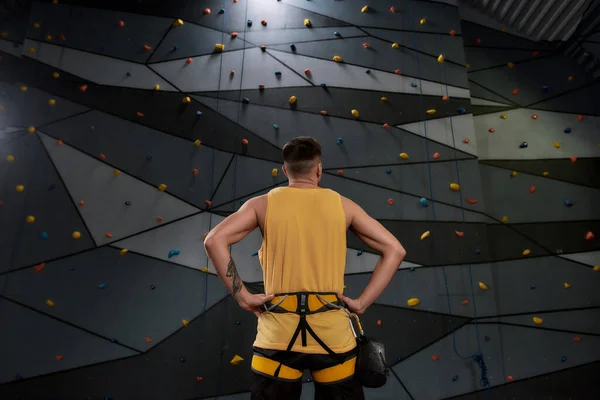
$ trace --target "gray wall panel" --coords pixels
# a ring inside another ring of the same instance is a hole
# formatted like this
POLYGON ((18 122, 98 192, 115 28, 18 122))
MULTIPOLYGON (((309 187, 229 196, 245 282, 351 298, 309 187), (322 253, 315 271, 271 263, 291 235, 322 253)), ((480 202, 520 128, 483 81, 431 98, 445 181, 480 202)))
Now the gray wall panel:
POLYGON ((508 68, 507 65, 509 62, 515 64, 515 68, 521 68, 522 64, 520 63, 523 61, 533 60, 532 51, 530 50, 506 49, 495 49, 491 52, 489 48, 477 47, 465 47, 467 61, 470 65, 469 73, 473 73, 479 70, 496 67, 500 69, 504 68, 508 68))
POLYGON ((368 36, 364 31, 354 27, 319 28, 319 27, 308 29, 304 27, 299 28, 280 30, 275 33, 268 30, 249 30, 245 33, 245 37, 248 42, 258 46, 263 45, 270 45, 288 43, 295 43, 320 40, 342 40, 342 38, 368 36), (334 31, 338 33, 340 37, 334 35, 334 31))
POLYGON ((600 251, 593 251, 587 253, 569 254, 561 255, 561 257, 579 262, 587 265, 592 266, 600 265, 600 251))
POLYGON ((597 94, 600 89, 600 82, 596 82, 572 92, 561 94, 560 96, 543 101, 539 103, 535 104, 535 108, 544 110, 588 114, 600 116, 600 105, 595 101, 591 101, 597 94))
POLYGON ((589 309, 587 310, 574 310, 536 314, 518 315, 507 317, 503 317, 487 319, 482 320, 482 322, 501 322, 509 324, 514 324, 532 327, 536 326, 533 321, 533 317, 539 317, 543 319, 543 327, 549 329, 553 329, 573 332, 573 338, 582 338, 575 333, 590 334, 600 334, 600 309, 589 309))

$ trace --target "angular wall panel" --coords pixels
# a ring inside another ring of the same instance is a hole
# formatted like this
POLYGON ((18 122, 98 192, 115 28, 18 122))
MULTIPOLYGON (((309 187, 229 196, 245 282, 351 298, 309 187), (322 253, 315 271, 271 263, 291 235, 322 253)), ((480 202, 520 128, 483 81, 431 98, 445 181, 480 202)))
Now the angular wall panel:
POLYGON ((134 254, 121 255, 118 249, 104 247, 84 253, 47 264, 43 271, 37 273, 31 270, 18 271, 10 275, 4 289, 4 296, 96 333, 109 340, 114 338, 120 343, 142 351, 146 351, 182 327, 182 319, 190 321, 222 299, 228 293, 216 277, 186 268, 175 267, 161 261, 134 254), (44 303, 50 298, 55 305, 51 308, 44 303))
POLYGON ((86 250, 94 247, 94 243, 88 232, 86 227, 53 165, 36 135, 24 132, 0 133, 0 208, 0 269, 0 273, 19 267, 36 264, 72 253, 86 250), (72 231, 79 231, 83 234, 81 240, 73 240, 72 231), (28 215, 36 218, 32 224, 25 221, 28 215), (16 192, 17 184, 24 187, 24 192, 16 192), (12 163, 6 159, 10 156, 14 157, 12 163))
POLYGON ((501 25, 492 18, 480 12, 473 13, 469 12, 475 7, 468 7, 466 3, 460 8, 461 16, 465 18, 460 24, 464 27, 462 32, 464 44, 468 46, 476 45, 476 39, 481 39, 481 46, 493 48, 525 49, 533 51, 542 50, 544 45, 519 36, 521 34, 516 32, 507 26, 501 25), (476 14, 479 14, 485 18, 485 22, 469 19, 476 14), (501 32, 502 27, 508 32, 501 32), (463 11, 468 13, 463 15, 463 11))
POLYGON ((600 314, 600 309, 594 308, 585 310, 570 310, 558 312, 547 312, 535 314, 518 315, 505 317, 487 318, 481 319, 480 322, 491 323, 499 323, 513 324, 531 327, 537 326, 533 321, 533 317, 539 317, 543 318, 543 324, 541 328, 596 335, 600 334, 600 320, 598 317, 600 314))
POLYGON ((470 92, 471 96, 473 96, 491 101, 503 103, 511 103, 513 99, 506 98, 502 96, 497 93, 493 92, 486 87, 482 86, 473 80, 469 79, 470 92))
MULTIPOLYGON (((347 250, 346 259, 345 274, 360 274, 373 271, 380 257, 378 254, 372 254, 367 252, 363 252, 359 247, 359 250, 349 248, 347 250)), ((405 261, 400 264, 399 269, 412 269, 420 267, 420 265, 405 261)))
POLYGON ((157 217, 161 217, 164 223, 197 212, 197 209, 153 187, 139 181, 123 173, 117 176, 111 167, 64 144, 59 146, 50 136, 41 134, 40 137, 67 187, 74 203, 78 204, 83 200, 86 205, 78 207, 97 244, 104 244, 157 225, 157 217), (111 233, 110 238, 105 233, 111 233))
MULTIPOLYGON (((322 41, 297 43, 295 52, 302 55, 330 60, 337 55, 341 56, 344 62, 365 67, 391 72, 400 69, 405 75, 449 85, 467 88, 468 84, 464 67, 448 63, 439 64, 435 57, 427 55, 405 48, 393 49, 391 43, 375 38, 368 38, 369 48, 363 48, 364 38, 348 38, 343 40, 322 41)), ((269 47, 273 49, 291 53, 290 45, 275 45, 269 47)))
POLYGON ((228 166, 233 155, 203 146, 196 147, 187 140, 160 132, 98 111, 93 111, 88 113, 46 126, 44 132, 93 157, 99 157, 101 153, 105 155, 105 161, 111 165, 158 187, 162 183, 166 184, 169 192, 201 208, 205 207, 205 200, 210 200, 228 166))
POLYGON ((171 91, 177 91, 174 87, 158 76, 145 65, 135 63, 73 49, 66 48, 55 45, 27 39, 25 43, 25 48, 32 48, 36 49, 35 53, 26 53, 27 56, 41 62, 98 84, 152 90, 158 83, 160 90, 171 91))
POLYGON ((600 82, 596 82, 580 88, 540 102, 535 104, 535 108, 538 109, 563 112, 589 114, 597 116, 600 116, 600 106, 597 101, 594 101, 600 87, 600 82))
POLYGON ((600 204, 600 190, 548 179, 542 176, 537 176, 521 173, 513 177, 511 171, 486 165, 480 165, 482 190, 485 194, 486 213, 499 221, 504 216, 508 216, 511 223, 566 221, 600 219, 600 210, 596 210, 594 204, 600 204), (535 186, 535 193, 530 192, 531 186, 535 186))
POLYGON ((592 252, 572 254, 567 254, 559 256, 561 257, 578 262, 586 265, 593 266, 600 265, 600 251, 592 251, 592 252))
POLYGON ((508 111, 477 116, 473 119, 476 132, 488 132, 487 134, 478 134, 477 141, 479 152, 479 158, 483 160, 490 159, 512 160, 517 159, 547 159, 568 158, 572 156, 583 157, 600 157, 600 150, 592 133, 598 121, 596 117, 588 117, 579 122, 574 114, 567 114, 525 109, 517 109, 508 111), (522 142, 528 142, 528 148, 519 148, 522 142), (553 142, 559 142, 560 148, 554 148, 553 142), (565 133, 564 128, 571 128, 571 133, 565 133), (502 119, 501 114, 507 114, 507 119, 502 119), (495 128, 492 134, 487 131, 491 128, 495 128), (537 119, 532 118, 533 113, 537 115, 537 119))
POLYGON ((0 347, 3 357, 3 361, 0 365, 0 384, 15 380, 16 376, 27 378, 59 371, 131 356, 139 353, 58 321, 50 317, 18 305, 8 300, 2 299, 0 303, 0 315, 3 321, 11 321, 10 328, 6 327, 0 331, 0 347), (59 361, 56 357, 62 357, 59 361))
POLYGON ((586 240, 587 232, 592 232, 597 235, 600 230, 600 220, 589 220, 587 221, 566 221, 535 223, 523 223, 513 225, 510 227, 523 235, 533 239, 554 254, 573 253, 577 253, 600 250, 600 240, 586 240))
POLYGON ((452 97, 469 98, 469 90, 459 87, 451 86, 396 74, 392 71, 387 72, 381 71, 371 71, 367 75, 365 67, 336 63, 331 60, 325 60, 277 50, 267 49, 268 53, 272 54, 298 73, 304 75, 312 82, 317 85, 324 83, 331 87, 343 87, 391 92, 396 92, 420 95, 420 94, 437 96, 441 97, 445 95, 452 97), (311 71, 308 76, 305 72, 306 68, 311 71), (417 83, 417 87, 413 87, 411 84, 417 83))
POLYGON ((0 51, 10 54, 16 57, 20 57, 22 53, 23 49, 23 45, 20 43, 2 39, 1 41, 0 39, 0 51))
POLYGON ((457 116, 433 119, 426 121, 415 122, 397 126, 400 128, 427 138, 427 139, 435 141, 469 154, 476 155, 478 147, 476 141, 475 133, 473 127, 473 115, 468 114, 457 116))
MULTIPOLYGON (((469 73, 471 75, 480 70, 492 68, 496 68, 500 70, 508 69, 507 64, 510 62, 516 65, 514 68, 522 68, 523 62, 532 61, 536 58, 532 54, 532 50, 508 49, 492 49, 481 47, 465 47, 466 59, 470 66, 469 73)), ((536 56, 541 58, 541 55, 536 56)))
POLYGON ((332 40, 342 40, 345 38, 367 36, 365 32, 355 27, 340 27, 331 28, 320 28, 320 27, 308 29, 305 27, 293 29, 287 28, 275 33, 270 30, 249 30, 245 32, 245 40, 248 42, 258 46, 263 45, 270 45, 288 43, 290 44, 302 42, 331 39, 332 40), (335 31, 339 34, 339 39, 334 34, 335 31))
POLYGON ((27 37, 34 40, 44 41, 61 44, 77 49, 142 63, 147 60, 151 52, 144 49, 144 44, 154 48, 169 30, 175 19, 83 7, 75 7, 61 4, 55 5, 48 3, 36 3, 32 8, 30 20, 40 24, 40 28, 35 28, 32 23, 28 26, 27 37), (117 25, 122 20, 125 24, 122 29, 117 25), (65 41, 58 39, 61 34, 65 35, 65 41), (48 40, 47 35, 51 35, 52 39, 48 40))
POLYGON ((185 59, 151 64, 150 67, 182 91, 191 92, 222 90, 233 90, 258 88, 259 84, 264 84, 266 88, 274 87, 301 86, 310 86, 310 83, 291 71, 278 61, 258 48, 249 49, 194 57, 191 64, 187 64, 185 59), (281 76, 275 75, 276 71, 281 71, 281 76), (231 74, 232 70, 237 72, 231 74))
POLYGON ((488 106, 511 107, 513 107, 511 105, 503 103, 496 102, 478 98, 476 97, 471 97, 471 105, 488 106))

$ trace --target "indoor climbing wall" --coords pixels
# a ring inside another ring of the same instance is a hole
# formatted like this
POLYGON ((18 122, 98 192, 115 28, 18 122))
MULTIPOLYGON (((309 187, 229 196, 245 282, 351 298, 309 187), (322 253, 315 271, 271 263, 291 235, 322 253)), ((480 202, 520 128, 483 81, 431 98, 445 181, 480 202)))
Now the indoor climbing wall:
MULTIPOLYGON (((599 266, 599 193, 600 111, 592 96, 597 87, 570 58, 555 54, 555 49, 493 28, 481 21, 460 20, 461 10, 456 1, 407 0, 388 4, 350 0, 179 0, 65 1, 34 2, 31 8, 3 14, 0 43, 0 306, 1 329, 0 398, 46 399, 250 399, 252 345, 256 330, 255 316, 240 309, 221 284, 203 250, 204 235, 249 198, 286 183, 281 167, 281 147, 294 136, 314 135, 323 145, 323 185, 355 201, 399 238, 408 254, 389 287, 362 318, 367 335, 385 342, 391 374, 385 387, 365 390, 368 399, 486 398, 491 395, 530 398, 541 389, 532 383, 552 376, 554 386, 546 385, 549 395, 578 381, 579 394, 591 389, 591 379, 581 379, 598 370, 600 326, 597 319, 599 266)), ((357 296, 369 281, 378 256, 351 233, 347 240, 346 295, 357 296)), ((262 291, 262 274, 257 255, 262 237, 257 229, 230 250, 250 291, 262 291)), ((314 389, 307 374, 302 399, 312 399, 314 389)))

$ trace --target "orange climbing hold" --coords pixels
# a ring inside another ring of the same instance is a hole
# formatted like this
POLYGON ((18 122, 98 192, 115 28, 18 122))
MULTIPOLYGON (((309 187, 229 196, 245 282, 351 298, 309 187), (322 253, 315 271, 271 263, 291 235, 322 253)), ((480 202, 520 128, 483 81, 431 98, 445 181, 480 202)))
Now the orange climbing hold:
POLYGON ((99 159, 103 161, 107 158, 106 157, 102 152, 99 156, 99 159))
POLYGON ((149 51, 152 50, 152 47, 147 44, 143 44, 145 45, 143 47, 145 51, 149 51))
POLYGON ((401 70, 399 69, 397 69, 393 72, 397 75, 401 75, 401 70))
POLYGON ((146 337, 145 340, 147 343, 152 343, 152 339, 148 337, 146 337))
POLYGON ((188 59, 187 57, 186 64, 190 64, 194 61, 193 60, 190 56, 188 59))
POLYGON ((205 8, 203 11, 203 15, 207 15, 211 13, 211 12, 210 8, 205 8))
POLYGON ((125 22, 121 20, 118 22, 118 26, 121 28, 123 28, 125 26, 125 22))
POLYGON ((570 159, 572 162, 573 163, 575 163, 577 161, 577 157, 575 156, 571 156, 570 159))
POLYGON ((111 238, 113 237, 112 233, 108 232, 106 232, 105 235, 107 238, 111 238))
POLYGON ((461 238, 464 237, 464 232, 460 231, 455 231, 455 234, 456 236, 461 238))
POLYGON ((585 239, 589 241, 594 239, 595 237, 594 233, 590 231, 589 230, 586 234, 585 239))
POLYGON ((468 144, 469 144, 469 139, 467 138, 466 137, 463 141, 463 143, 468 144))
POLYGON ((538 116, 536 115, 538 114, 532 114, 531 117, 532 119, 536 120, 538 116))
POLYGON ((507 378, 507 380, 511 382, 514 381, 514 377, 509 375, 507 378))
POLYGON ((432 355, 431 357, 433 361, 435 361, 439 360, 440 356, 438 355, 432 355))
POLYGON ((457 30, 450 30, 449 34, 452 36, 455 36, 457 32, 455 31, 457 30))
POLYGON ((205 200, 205 203, 207 207, 211 207, 212 203, 213 202, 209 200, 205 200))
POLYGON ((495 131, 495 129, 494 128, 490 128, 488 131, 491 133, 494 133, 495 131))
POLYGON ((231 33, 231 37, 234 38, 238 37, 238 32, 235 32, 235 31, 231 33))
POLYGON ((435 152, 432 157, 434 159, 438 159, 440 158, 440 154, 441 153, 435 152))
POLYGON ((267 21, 265 20, 261 20, 261 24, 264 26, 267 26, 267 21))
POLYGON ((382 321, 381 320, 377 320, 376 324, 379 326, 383 325, 382 324, 382 321))
POLYGON ((479 200, 472 199, 466 196, 465 198, 468 203, 474 205, 472 204, 476 204, 478 201, 479 200))
POLYGON ((310 69, 305 69, 304 71, 305 75, 310 76, 311 74, 311 73, 310 69))
POLYGON ((512 92, 513 95, 517 95, 519 94, 519 90, 518 89, 514 89, 512 92))
MULTIPOLYGON (((203 377, 199 376, 197 376, 196 379, 197 382, 201 382, 203 381, 203 377)), ((236 2, 235 0, 233 1, 236 2)))
POLYGON ((63 356, 61 355, 57 355, 56 357, 56 361, 57 360, 59 361, 63 359, 63 356))
POLYGON ((396 11, 395 7, 393 6, 390 7, 390 12, 395 13, 396 11))
POLYGON ((157 222, 159 222, 159 223, 163 221, 163 218, 159 216, 156 218, 157 222))
POLYGON ((390 197, 387 201, 387 202, 389 205, 393 205, 394 204, 394 200, 391 198, 390 197))
POLYGON ((365 43, 362 44, 363 48, 368 49, 371 47, 370 44, 365 42, 365 43))
POLYGON ((198 175, 199 172, 198 169, 193 169, 192 171, 193 175, 198 175))
POLYGON ((340 170, 337 171, 338 176, 339 175, 343 175, 344 173, 344 171, 340 169, 340 170))
POLYGON ((79 203, 80 206, 84 206, 85 203, 84 200, 80 200, 79 203))
POLYGON ((388 129, 390 128, 390 125, 388 123, 384 123, 383 126, 383 128, 388 129))
POLYGON ((469 304, 468 300, 464 300, 460 303, 463 305, 468 305, 469 304))
POLYGON ((584 118, 583 115, 577 115, 578 122, 579 120, 581 122, 583 119, 584 118))
POLYGON ((581 341, 581 338, 577 336, 572 338, 574 339, 573 340, 577 342, 581 341))
POLYGON ((36 273, 37 273, 41 272, 44 268, 45 267, 45 263, 40 263, 42 264, 35 265, 33 268, 36 273))
POLYGON ((445 94, 442 98, 443 101, 448 101, 449 99, 450 98, 446 95, 445 94))
POLYGON ((242 144, 244 145, 248 145, 249 141, 248 140, 244 138, 243 140, 242 138, 242 144))
POLYGON ((136 117, 140 118, 145 116, 144 115, 144 114, 140 112, 136 112, 136 117))
POLYGON ((529 192, 533 194, 534 192, 535 194, 536 189, 537 188, 533 185, 531 185, 529 189, 529 192))
POLYGON ((87 90, 88 86, 86 85, 81 85, 80 87, 79 85, 79 89, 81 92, 85 92, 87 90))

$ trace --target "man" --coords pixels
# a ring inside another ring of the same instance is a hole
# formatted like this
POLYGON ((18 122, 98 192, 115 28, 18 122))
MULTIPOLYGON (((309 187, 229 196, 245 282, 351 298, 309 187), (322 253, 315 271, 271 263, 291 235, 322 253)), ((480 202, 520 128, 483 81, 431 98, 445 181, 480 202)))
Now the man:
POLYGON ((405 255, 405 250, 395 237, 355 203, 333 191, 318 187, 322 176, 321 145, 312 137, 296 137, 283 147, 283 171, 289 180, 288 186, 275 188, 267 194, 247 200, 241 208, 214 228, 205 238, 205 249, 218 275, 242 308, 254 313, 259 319, 252 363, 254 379, 251 399, 256 400, 291 400, 300 398, 303 370, 310 369, 315 384, 315 399, 340 400, 364 399, 363 387, 354 377, 356 357, 356 340, 349 314, 343 307, 359 316, 380 296, 393 277, 405 255), (346 254, 346 235, 350 228, 364 243, 381 254, 370 281, 357 300, 342 295, 346 254), (251 294, 245 287, 227 247, 240 241, 258 226, 264 236, 259 256, 263 272, 265 294, 251 294))

